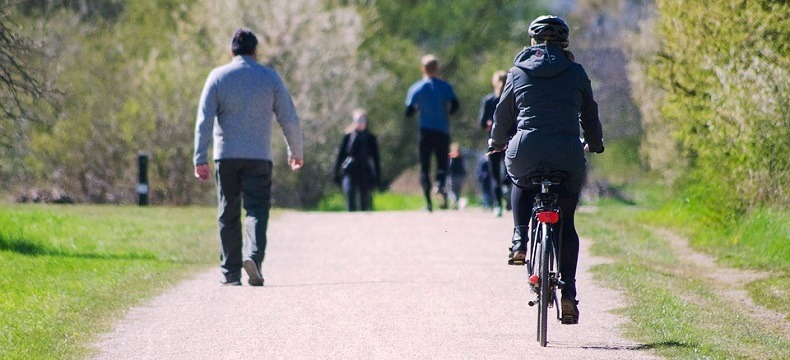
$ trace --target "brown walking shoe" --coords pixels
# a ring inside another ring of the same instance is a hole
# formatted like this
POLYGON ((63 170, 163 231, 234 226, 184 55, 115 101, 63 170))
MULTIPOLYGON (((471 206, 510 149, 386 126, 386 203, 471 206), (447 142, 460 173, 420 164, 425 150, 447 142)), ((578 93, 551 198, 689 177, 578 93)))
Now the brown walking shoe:
POLYGON ((508 262, 509 265, 514 265, 521 266, 526 265, 526 245, 528 240, 527 227, 525 226, 515 226, 512 238, 512 245, 509 250, 510 250, 508 262))
POLYGON ((516 251, 509 254, 508 265, 511 265, 522 266, 526 264, 526 252, 522 251, 516 251))
POLYGON ((255 261, 251 259, 247 259, 243 261, 243 267, 248 275, 249 277, 248 284, 251 286, 264 286, 264 280, 258 267, 255 261))
POLYGON ((578 324, 579 315, 578 302, 574 299, 562 297, 561 302, 561 310, 562 314, 560 319, 562 324, 578 324))

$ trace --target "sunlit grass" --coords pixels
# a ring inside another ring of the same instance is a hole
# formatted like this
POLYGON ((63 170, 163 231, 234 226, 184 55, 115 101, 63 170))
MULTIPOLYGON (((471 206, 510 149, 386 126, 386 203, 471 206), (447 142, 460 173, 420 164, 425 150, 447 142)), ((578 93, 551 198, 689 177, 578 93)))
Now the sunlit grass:
MULTIPOLYGON (((390 192, 374 192, 373 197, 373 209, 376 211, 389 211, 412 210, 422 209, 425 205, 425 199, 420 195, 412 195, 398 194, 390 192)), ((335 212, 346 211, 346 201, 344 195, 338 191, 327 195, 321 200, 314 210, 317 211, 324 211, 335 212)))
MULTIPOLYGON (((655 350, 661 355, 673 358, 790 358, 790 341, 753 320, 740 308, 719 298, 711 281, 695 271, 693 265, 683 264, 666 241, 650 231, 657 222, 645 222, 646 218, 657 216, 654 211, 612 202, 602 202, 595 213, 580 213, 577 218, 580 235, 594 241, 591 249, 594 254, 614 259, 613 263, 594 267, 594 275, 601 282, 624 291, 629 304, 621 311, 632 320, 627 327, 627 335, 655 350)), ((762 290, 774 287, 772 294, 780 296, 773 299, 774 309, 781 310, 787 302, 786 294, 787 278, 772 282, 768 284, 750 284, 762 290)), ((770 264, 772 258, 767 256, 761 260, 770 264)), ((756 302, 766 305, 762 298, 755 297, 756 302)))
POLYGON ((790 272, 790 216, 790 212, 773 209, 757 209, 747 214, 740 215, 735 222, 722 224, 706 222, 700 219, 698 207, 683 201, 678 201, 668 205, 642 219, 660 225, 675 225, 691 238, 691 244, 697 249, 716 255, 722 263, 731 266, 761 270, 790 272))
POLYGON ((84 345, 99 332, 108 330, 110 324, 120 316, 119 311, 150 295, 175 283, 196 270, 208 267, 216 259, 215 208, 183 208, 84 206, 2 205, 0 209, 0 262, 4 265, 0 272, 0 359, 71 358, 88 356, 84 345))

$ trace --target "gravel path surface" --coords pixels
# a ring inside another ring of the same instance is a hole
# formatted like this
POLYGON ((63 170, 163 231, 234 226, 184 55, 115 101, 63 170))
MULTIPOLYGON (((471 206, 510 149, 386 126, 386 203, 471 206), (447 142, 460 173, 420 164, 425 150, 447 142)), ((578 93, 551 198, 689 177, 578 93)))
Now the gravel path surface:
POLYGON ((587 252, 588 241, 583 239, 578 281, 581 317, 578 325, 562 325, 550 319, 548 348, 541 348, 535 340, 536 309, 525 304, 532 296, 528 292, 524 267, 506 266, 506 252, 513 225, 507 215, 498 219, 474 209, 461 212, 301 213, 289 213, 273 220, 270 225, 268 254, 263 271, 267 286, 262 288, 242 287, 222 287, 218 282, 221 276, 217 268, 199 274, 137 308, 130 309, 110 334, 104 334, 94 346, 100 359, 442 359, 554 358, 559 359, 648 359, 655 358, 639 344, 620 338, 619 331, 624 319, 611 313, 623 302, 617 293, 594 284, 587 269, 601 259, 591 259, 587 252))

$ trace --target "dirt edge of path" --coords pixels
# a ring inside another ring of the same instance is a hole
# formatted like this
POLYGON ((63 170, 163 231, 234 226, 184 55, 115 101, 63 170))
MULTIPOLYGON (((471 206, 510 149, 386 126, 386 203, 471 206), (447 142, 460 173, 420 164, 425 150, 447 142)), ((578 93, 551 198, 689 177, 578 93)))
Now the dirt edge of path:
POLYGON ((745 287, 748 283, 769 278, 772 273, 741 269, 728 268, 717 264, 713 256, 694 250, 689 244, 689 240, 667 229, 659 228, 651 228, 653 232, 666 240, 672 249, 675 256, 690 267, 696 270, 695 273, 713 281, 713 289, 718 296, 733 307, 768 328, 773 330, 785 338, 790 338, 790 322, 786 321, 784 314, 766 308, 754 302, 745 287))

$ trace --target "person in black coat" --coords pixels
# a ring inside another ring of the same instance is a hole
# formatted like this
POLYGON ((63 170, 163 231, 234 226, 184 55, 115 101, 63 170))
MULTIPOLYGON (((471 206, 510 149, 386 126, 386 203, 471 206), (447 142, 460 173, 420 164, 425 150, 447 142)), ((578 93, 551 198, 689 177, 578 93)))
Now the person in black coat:
MULTIPOLYGON (((496 71, 492 78, 493 91, 485 96, 481 102, 480 110, 478 118, 478 124, 485 132, 486 140, 490 137, 493 122, 493 118, 497 105, 499 102, 507 76, 507 72, 503 70, 496 71)), ((502 168, 504 155, 501 151, 488 154, 489 173, 492 179, 490 186, 490 192, 493 196, 493 207, 495 215, 498 217, 502 216, 503 186, 509 186, 509 180, 505 178, 502 173, 502 168)), ((515 134, 516 128, 514 124, 510 134, 515 134)))
POLYGON ((362 109, 358 109, 353 112, 353 122, 344 136, 339 147, 337 159, 334 168, 335 182, 341 185, 346 198, 347 211, 372 211, 372 189, 380 184, 380 177, 381 171, 379 150, 376 137, 367 130, 367 112, 362 109))

